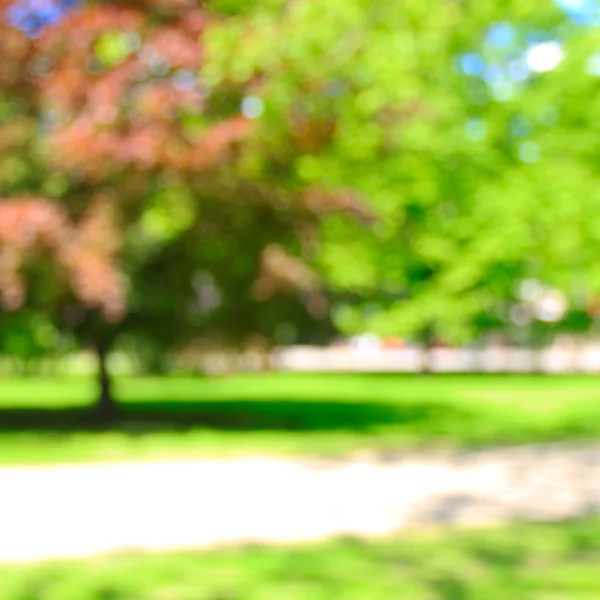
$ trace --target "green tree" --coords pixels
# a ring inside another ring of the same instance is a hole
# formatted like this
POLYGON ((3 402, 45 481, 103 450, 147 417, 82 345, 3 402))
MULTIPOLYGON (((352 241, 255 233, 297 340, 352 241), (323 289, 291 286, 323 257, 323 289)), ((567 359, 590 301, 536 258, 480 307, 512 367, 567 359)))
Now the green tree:
POLYGON ((520 304, 520 282, 534 280, 563 293, 568 301, 566 328, 586 326, 585 302, 597 292, 595 250, 597 236, 595 152, 595 92, 600 61, 595 53, 593 15, 573 15, 544 0, 521 3, 403 3, 340 1, 328 3, 326 10, 315 1, 305 0, 289 4, 285 11, 258 6, 241 12, 209 35, 209 61, 203 72, 208 81, 255 81, 264 115, 254 148, 246 158, 247 169, 262 179, 277 176, 296 186, 314 184, 330 190, 348 187, 368 202, 378 221, 371 230, 329 215, 321 221, 320 271, 333 288, 348 292, 349 301, 340 303, 334 313, 336 324, 347 332, 369 330, 427 340, 435 336, 464 343, 493 328, 511 328, 520 304), (237 53, 235 40, 242 40, 248 52, 237 53))

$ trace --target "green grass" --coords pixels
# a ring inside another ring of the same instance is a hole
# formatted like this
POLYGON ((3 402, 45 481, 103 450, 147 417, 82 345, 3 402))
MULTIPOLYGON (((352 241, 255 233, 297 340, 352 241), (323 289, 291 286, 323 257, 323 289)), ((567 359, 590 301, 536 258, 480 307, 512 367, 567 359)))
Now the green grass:
POLYGON ((0 566, 0 600, 392 600, 507 600, 590 600, 600 598, 600 520, 589 520, 555 525, 526 525, 494 530, 412 534, 392 540, 367 543, 351 539, 293 548, 247 548, 213 551, 208 553, 114 556, 85 561, 48 563, 31 566, 0 566))
POLYGON ((445 376, 272 374, 216 378, 184 377, 117 379, 116 390, 124 408, 123 417, 110 427, 97 427, 84 412, 94 394, 94 383, 86 378, 42 379, 0 379, 0 464, 225 455, 250 452, 281 454, 341 454, 366 449, 388 452, 406 449, 528 443, 559 440, 600 439, 600 379, 589 376, 445 376))

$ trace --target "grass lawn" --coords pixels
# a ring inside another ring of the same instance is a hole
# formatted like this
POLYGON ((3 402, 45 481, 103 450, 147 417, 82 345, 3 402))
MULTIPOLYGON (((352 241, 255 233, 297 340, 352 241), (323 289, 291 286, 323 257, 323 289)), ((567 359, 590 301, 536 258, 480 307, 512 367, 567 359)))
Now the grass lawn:
POLYGON ((415 534, 389 541, 367 542, 344 540, 317 545, 282 549, 247 548, 198 554, 174 554, 106 557, 85 561, 48 563, 30 566, 0 566, 0 600, 391 600, 505 600, 509 598, 529 600, 590 600, 600 598, 600 520, 588 520, 554 525, 529 525, 495 530, 415 534))
POLYGON ((122 418, 109 427, 101 427, 91 421, 86 409, 95 393, 94 382, 84 378, 44 379, 0 379, 0 463, 6 464, 227 455, 239 453, 310 454, 340 454, 366 449, 388 451, 437 446, 446 447, 528 443, 553 440, 600 439, 600 379, 586 376, 545 377, 541 376, 420 376, 357 374, 269 374, 217 378, 183 377, 117 379, 115 388, 124 408, 122 418))

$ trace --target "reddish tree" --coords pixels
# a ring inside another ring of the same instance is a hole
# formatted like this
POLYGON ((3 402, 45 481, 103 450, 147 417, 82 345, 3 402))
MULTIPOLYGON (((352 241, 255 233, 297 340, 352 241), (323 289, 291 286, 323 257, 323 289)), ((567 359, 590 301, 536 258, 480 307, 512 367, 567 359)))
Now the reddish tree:
MULTIPOLYGON (((369 216, 350 194, 326 194, 316 189, 296 192, 290 209, 289 193, 256 182, 234 183, 237 175, 228 167, 235 164, 240 144, 252 138, 253 121, 242 115, 242 100, 254 83, 236 84, 227 81, 211 89, 198 76, 204 57, 202 37, 217 17, 192 0, 144 0, 118 1, 69 6, 72 2, 49 0, 29 5, 28 0, 0 0, 0 12, 8 18, 0 22, 0 92, 19 101, 20 114, 43 133, 43 162, 48 174, 65 174, 70 184, 58 203, 40 199, 0 200, 0 297, 5 308, 14 309, 25 300, 25 286, 21 268, 41 249, 50 250, 80 304, 100 311, 105 321, 119 319, 126 312, 125 285, 120 269, 119 239, 142 213, 149 186, 159 187, 167 176, 197 191, 213 190, 218 201, 244 194, 259 203, 283 204, 293 216, 293 230, 310 239, 319 214, 324 211, 347 210, 367 220, 369 216)), ((278 247, 265 245, 264 257, 254 289, 257 297, 266 299, 278 291, 294 288, 304 293, 310 310, 318 315, 327 310, 313 273, 278 247)), ((301 152, 312 151, 332 137, 336 124, 299 122, 290 114, 291 140, 301 152)), ((115 412, 106 369, 106 356, 112 337, 94 335, 100 370, 100 406, 105 413, 115 412)), ((14 152, 24 140, 10 136, 10 124, 0 126, 0 151, 14 152)))
POLYGON ((77 227, 73 226, 64 210, 58 205, 42 199, 24 198, 0 201, 0 301, 3 307, 9 310, 19 308, 25 300, 25 283, 21 274, 22 269, 42 249, 49 250, 64 270, 74 292, 82 303, 100 309, 108 321, 118 319, 124 311, 124 286, 115 261, 116 249, 114 242, 116 235, 101 206, 93 206, 77 227))
MULTIPOLYGON (((196 132, 189 122, 207 113, 207 95, 197 77, 202 58, 200 37, 211 19, 195 2, 118 2, 69 7, 51 0, 37 5, 0 0, 0 11, 5 18, 0 23, 0 89, 6 98, 16 98, 22 105, 21 114, 43 130, 46 167, 50 173, 65 173, 73 183, 60 204, 39 198, 0 199, 0 297, 4 309, 17 309, 26 298, 23 270, 42 251, 52 254, 79 304, 99 311, 106 323, 121 317, 125 309, 124 279, 119 272, 119 231, 115 223, 125 225, 140 214, 149 180, 161 173, 176 173, 178 178, 196 178, 230 159, 233 146, 250 131, 248 122, 237 109, 218 113, 196 132)), ((98 339, 95 344, 99 359, 101 391, 100 403, 106 412, 113 412, 105 365, 109 341, 98 339)), ((23 140, 15 140, 7 123, 0 132, 0 151, 15 152, 23 140)))

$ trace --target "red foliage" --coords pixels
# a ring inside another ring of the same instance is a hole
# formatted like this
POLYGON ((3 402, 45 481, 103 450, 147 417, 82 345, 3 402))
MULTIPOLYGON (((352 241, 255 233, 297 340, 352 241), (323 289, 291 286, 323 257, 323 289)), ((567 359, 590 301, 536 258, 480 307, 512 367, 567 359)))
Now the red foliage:
POLYGON ((316 215, 339 212, 351 214, 356 218, 366 224, 374 223, 376 217, 355 194, 347 190, 339 190, 331 192, 315 187, 306 190, 301 197, 303 203, 312 213, 316 215))
POLYGON ((71 222, 63 209, 57 204, 38 198, 0 200, 0 300, 4 308, 11 310, 19 307, 25 299, 25 284, 20 270, 41 250, 49 250, 63 267, 76 295, 84 304, 101 309, 108 319, 118 319, 124 310, 124 285, 115 263, 115 233, 105 206, 99 204, 93 205, 82 221, 76 226, 71 222))
POLYGON ((128 7, 112 4, 90 6, 73 11, 60 25, 48 28, 36 44, 36 53, 53 66, 35 82, 46 104, 52 106, 56 116, 50 141, 57 166, 82 173, 93 180, 131 168, 149 169, 172 168, 194 171, 211 168, 227 158, 229 148, 248 134, 250 124, 240 116, 224 117, 224 122, 209 123, 203 136, 193 140, 186 136, 179 116, 185 111, 202 114, 206 94, 197 78, 202 59, 201 35, 210 20, 202 10, 183 3, 152 16, 147 9, 157 3, 135 3, 128 7), (97 51, 98 42, 107 34, 122 38, 122 55, 115 58, 115 64, 104 65, 97 51))
MULTIPOLYGON (((52 169, 72 174, 89 192, 90 211, 76 224, 60 206, 42 199, 0 200, 0 295, 5 308, 16 308, 26 296, 20 271, 40 247, 49 249, 64 268, 75 292, 83 303, 101 308, 108 317, 117 318, 124 308, 124 285, 118 270, 118 236, 105 203, 95 203, 94 198, 105 189, 113 189, 115 197, 130 202, 144 191, 140 181, 147 172, 175 171, 189 178, 220 167, 234 157, 237 144, 247 138, 253 125, 230 100, 219 106, 215 91, 207 88, 198 78, 203 59, 202 37, 212 18, 195 0, 111 0, 75 8, 59 23, 46 27, 40 37, 33 39, 0 21, 0 94, 12 94, 26 109, 35 128, 43 121, 46 146, 52 169)), ((265 251, 262 275, 254 291, 264 299, 276 291, 293 288, 310 297, 315 312, 323 311, 324 301, 319 300, 316 277, 298 260, 286 255, 282 249, 273 246, 265 251)), ((335 119, 312 119, 295 113, 289 118, 293 143, 304 152, 315 152, 335 135, 335 119)), ((345 211, 369 222, 371 216, 350 193, 327 194, 315 189, 300 195, 299 205, 317 217, 322 211, 345 211)), ((9 131, 9 125, 0 134, 0 149, 24 128, 9 131)), ((0 0, 1 13, 13 0, 0 0)), ((269 190, 270 200, 278 191, 269 190)))
POLYGON ((260 300, 265 300, 279 293, 291 293, 300 292, 309 311, 317 318, 322 318, 326 316, 328 311, 328 303, 321 291, 317 275, 305 264, 300 259, 289 254, 283 247, 274 244, 266 247, 262 255, 260 274, 254 285, 253 291, 256 298, 260 300))
MULTIPOLYGON (((124 310, 124 284, 118 269, 118 235, 106 203, 93 203, 96 191, 113 187, 118 194, 136 188, 140 173, 152 169, 194 173, 213 168, 229 158, 231 148, 249 132, 249 122, 240 115, 227 115, 207 121, 202 135, 191 137, 180 120, 183 112, 203 114, 206 92, 196 78, 203 58, 200 38, 210 19, 192 0, 141 0, 127 3, 117 2, 89 5, 74 9, 58 24, 47 26, 40 37, 34 39, 0 21, 0 93, 8 93, 28 106, 33 124, 45 113, 50 115, 46 141, 53 167, 81 177, 91 191, 89 211, 75 224, 62 206, 39 198, 0 199, 0 300, 5 309, 20 307, 26 295, 22 271, 41 249, 49 251, 63 268, 73 290, 82 303, 102 309, 107 318, 117 318, 124 310), (107 34, 122 41, 122 53, 104 65, 98 48, 107 34)), ((8 146, 22 130, 6 125, 0 137, 0 147, 8 146)), ((2 14, 12 2, 0 0, 2 14)))

